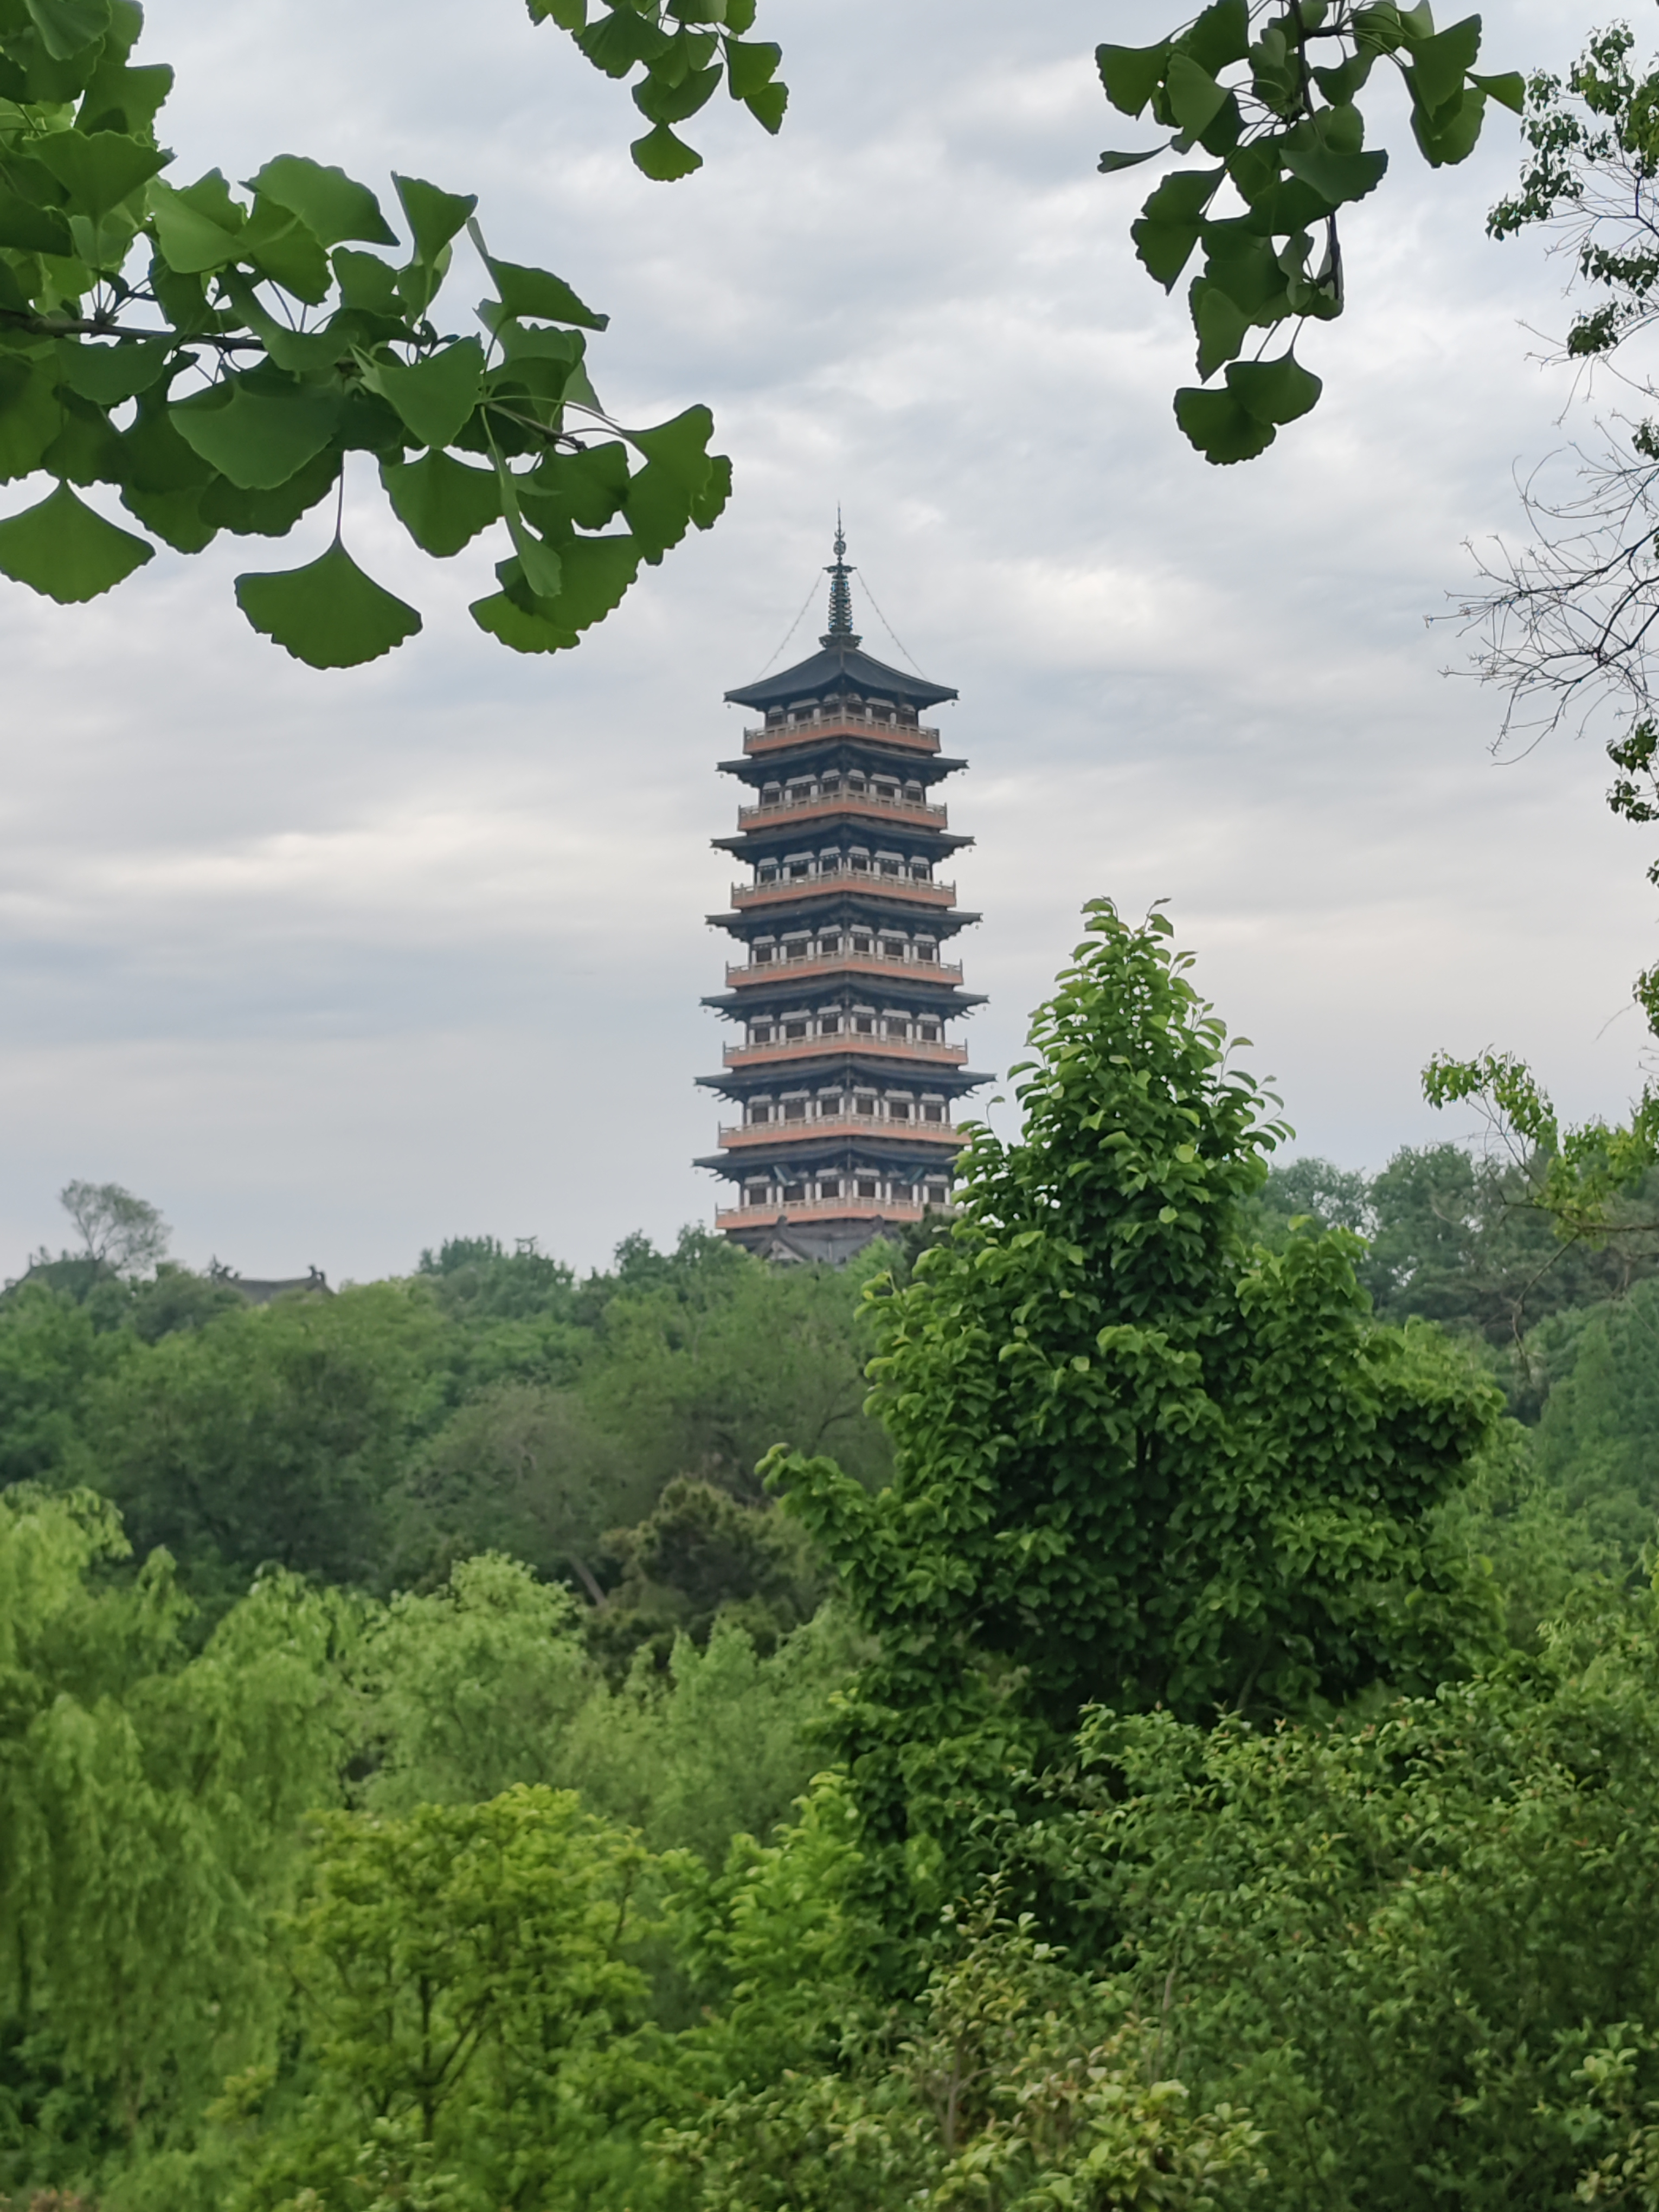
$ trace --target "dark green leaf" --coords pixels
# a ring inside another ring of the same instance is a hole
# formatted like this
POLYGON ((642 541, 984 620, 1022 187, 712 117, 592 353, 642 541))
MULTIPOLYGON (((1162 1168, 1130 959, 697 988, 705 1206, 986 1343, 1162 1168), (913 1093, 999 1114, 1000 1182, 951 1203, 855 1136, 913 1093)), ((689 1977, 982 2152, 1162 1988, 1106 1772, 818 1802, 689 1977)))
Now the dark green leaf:
POLYGON ((1235 362, 1227 369, 1227 387, 1244 408, 1261 422, 1276 425, 1289 423, 1309 412, 1317 402, 1323 386, 1321 380, 1287 355, 1269 362, 1235 362))
POLYGON ((608 441, 578 453, 550 454, 520 487, 522 496, 537 500, 538 522, 544 510, 561 518, 570 526, 591 530, 602 529, 621 509, 629 480, 627 449, 620 441, 608 441))
POLYGON ((1189 57, 1212 76, 1227 65, 1243 60, 1249 49, 1249 0, 1214 0, 1174 42, 1175 48, 1189 57))
POLYGON ((579 641, 576 631, 561 629, 517 605, 503 591, 471 604, 470 612, 479 627, 515 651, 522 653, 545 653, 574 647, 579 641))
POLYGON ((678 84, 670 85, 653 76, 648 76, 632 89, 634 102, 647 119, 659 125, 684 121, 702 107, 718 88, 721 73, 718 63, 702 71, 689 72, 678 84))
POLYGON ((243 574, 234 580, 237 600, 252 627, 307 665, 319 669, 356 666, 385 655, 422 629, 422 618, 416 611, 373 581, 354 562, 337 539, 320 558, 295 571, 243 574))
POLYGON ((62 426, 62 410, 52 368, 46 361, 0 354, 0 483, 31 474, 62 426))
POLYGON ((588 308, 561 278, 540 269, 501 261, 485 255, 486 262, 497 289, 501 306, 508 316, 549 320, 603 331, 610 319, 588 308))
POLYGON ((726 44, 725 53, 732 97, 747 101, 770 83, 781 63, 781 47, 769 41, 746 42, 729 38, 726 44))
POLYGON ((1315 148, 1304 151, 1286 148, 1281 156, 1290 173, 1310 186, 1334 207, 1363 198, 1376 188, 1388 167, 1387 152, 1345 154, 1315 148))
POLYGON ((343 455, 330 447, 316 455, 282 484, 271 489, 240 488, 222 476, 215 476, 197 495, 202 522, 240 536, 286 537, 301 518, 326 496, 338 481, 343 455))
POLYGON ((103 37, 111 24, 110 0, 27 0, 27 10, 48 57, 61 62, 78 54, 103 37))
POLYGON ((83 502, 66 484, 60 483, 42 502, 0 522, 0 572, 63 605, 85 602, 106 592, 152 557, 155 548, 143 540, 115 526, 83 502))
POLYGON ((1249 327, 1249 319, 1244 310, 1218 285, 1199 277, 1190 288, 1189 302, 1198 341, 1197 368, 1201 379, 1206 381, 1226 362, 1237 356, 1249 327))
POLYGON ((252 383, 240 375, 171 408, 172 420, 180 436, 235 486, 248 489, 271 489, 283 483, 331 441, 339 424, 340 404, 337 395, 300 384, 252 383))
POLYGON ((122 435, 126 454, 126 482, 146 495, 196 494, 214 480, 215 471, 209 464, 179 436, 174 428, 165 386, 159 384, 140 392, 136 420, 122 435))
POLYGON ((631 7, 625 5, 612 8, 578 34, 578 43, 591 62, 605 74, 616 78, 624 77, 637 63, 650 63, 664 52, 670 43, 669 36, 631 7))
POLYGON ((389 319, 395 318, 398 306, 398 272, 380 257, 343 246, 330 257, 343 305, 349 309, 359 309, 389 319))
POLYGON ((732 487, 732 465, 729 457, 722 453, 710 456, 711 466, 708 481, 692 500, 691 521, 700 531, 710 529, 728 504, 732 487))
POLYGON ((435 557, 451 557, 501 514, 500 492, 496 472, 465 466, 441 451, 431 451, 412 463, 381 462, 380 478, 395 512, 417 544, 435 557))
POLYGON ((40 467, 55 477, 79 484, 99 483, 121 483, 126 472, 126 456, 120 436, 112 427, 106 410, 73 395, 60 395, 64 411, 62 428, 41 457, 40 467))
POLYGON ((1272 443, 1277 433, 1273 426, 1250 415, 1230 390, 1212 391, 1186 387, 1176 392, 1174 405, 1178 423, 1191 444, 1212 463, 1224 466, 1253 458, 1272 443))
POLYGON ((1183 131, 1194 140, 1206 130, 1224 105, 1229 94, 1213 77, 1187 54, 1178 49, 1170 55, 1166 82, 1170 109, 1183 131))
POLYGON ((114 407, 150 388, 173 357, 173 338, 123 338, 113 345, 102 345, 90 338, 61 338, 58 343, 58 375, 85 400, 96 400, 100 407, 114 407))
POLYGON ((374 193, 336 167, 326 167, 306 157, 283 155, 266 161, 247 187, 296 216, 326 248, 348 240, 395 246, 396 234, 388 228, 374 193))
POLYGON ((0 181, 0 248, 67 256, 74 250, 68 222, 55 209, 42 208, 14 192, 0 181))
POLYGON ((1449 103, 1429 118, 1420 106, 1413 105, 1412 118, 1413 134, 1425 157, 1432 167, 1456 165, 1469 156, 1478 142, 1484 119, 1485 95, 1477 88, 1468 88, 1455 103, 1449 103))
POLYGON ((467 337, 410 366, 380 362, 367 373, 365 380, 388 402, 421 443, 432 447, 447 447, 472 413, 480 392, 484 361, 483 348, 476 338, 467 337))
POLYGON ((1139 220, 1130 229, 1139 256, 1151 275, 1171 290, 1196 245, 1204 214, 1226 173, 1224 168, 1201 171, 1178 171, 1164 179, 1147 198, 1139 220))
POLYGON ((636 167, 646 175, 656 181, 672 181, 692 173, 702 166, 702 157, 678 137, 665 125, 659 125, 648 134, 631 143, 630 153, 636 167))
POLYGON ((1520 72, 1508 72, 1495 76, 1471 76, 1470 82, 1484 94, 1516 114, 1522 112, 1525 102, 1525 80, 1520 72))
POLYGON ((647 458, 647 461, 668 471, 690 495, 695 495, 706 485, 713 462, 706 448, 714 429, 713 416, 706 406, 696 405, 661 425, 629 434, 633 443, 647 458))
POLYGON ((1167 144, 1136 153, 1108 150, 1102 153, 1097 165, 1101 173, 1110 173, 1139 165, 1169 150, 1167 144))
POLYGON ((1478 58, 1481 33, 1480 16, 1472 15, 1434 35, 1413 41, 1411 65, 1407 74, 1416 100, 1431 114, 1461 94, 1466 75, 1478 58))
POLYGON ((123 134, 106 131, 88 136, 72 130, 46 134, 36 142, 37 156, 64 187, 72 210, 97 216, 116 205, 159 172, 171 156, 123 134))
POLYGON ((216 526, 204 520, 200 514, 200 492, 197 490, 148 491, 127 483, 120 493, 122 503, 146 528, 175 550, 191 555, 203 550, 217 534, 216 526))
POLYGON ((1097 65, 1110 104, 1127 115, 1139 116, 1161 85, 1170 51, 1168 40, 1148 48, 1137 48, 1105 43, 1096 49, 1097 65))
POLYGON ((586 0, 527 0, 528 11, 533 23, 550 20, 560 27, 574 33, 582 30, 586 23, 586 0))
POLYGON ((428 267, 434 267, 441 252, 477 209, 477 195, 452 195, 420 179, 394 174, 393 181, 414 240, 416 258, 428 267))
POLYGON ((772 136, 778 133, 786 112, 789 96, 787 86, 776 80, 748 96, 744 103, 751 114, 772 136))

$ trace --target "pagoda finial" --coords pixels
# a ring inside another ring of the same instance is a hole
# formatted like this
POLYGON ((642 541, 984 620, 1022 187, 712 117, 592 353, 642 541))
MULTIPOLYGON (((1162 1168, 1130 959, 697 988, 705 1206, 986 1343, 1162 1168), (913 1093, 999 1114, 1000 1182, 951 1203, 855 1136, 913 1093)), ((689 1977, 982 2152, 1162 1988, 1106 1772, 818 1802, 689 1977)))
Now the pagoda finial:
POLYGON ((821 641, 826 647, 841 642, 855 648, 862 641, 853 629, 849 578, 854 570, 845 561, 846 544, 841 511, 838 505, 836 534, 833 543, 836 560, 825 569, 832 579, 829 603, 829 627, 821 641))

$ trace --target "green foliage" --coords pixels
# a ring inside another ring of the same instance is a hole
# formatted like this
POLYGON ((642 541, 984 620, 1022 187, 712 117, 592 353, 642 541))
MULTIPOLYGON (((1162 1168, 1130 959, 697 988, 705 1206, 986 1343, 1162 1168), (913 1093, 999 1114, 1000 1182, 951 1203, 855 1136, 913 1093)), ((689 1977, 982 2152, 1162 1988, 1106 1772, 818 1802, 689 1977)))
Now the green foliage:
POLYGON ((642 72, 630 87, 635 105, 653 128, 631 145, 632 160, 645 175, 668 182, 699 169, 702 159, 669 126, 686 121, 702 109, 724 82, 731 99, 741 102, 770 134, 777 134, 787 105, 787 88, 776 76, 782 52, 775 43, 748 39, 757 13, 756 0, 601 0, 600 10, 590 19, 587 0, 526 0, 532 21, 550 21, 569 33, 592 65, 611 79, 626 79, 636 67, 642 72))
POLYGON ((337 1581, 369 1580, 385 1547, 384 1506, 420 1407, 436 1328, 428 1303, 398 1285, 375 1285, 328 1298, 289 1297, 260 1311, 239 1304, 195 1328, 167 1334, 138 1357, 121 1361, 90 1389, 70 1466, 118 1504, 140 1550, 163 1544, 187 1563, 205 1593, 220 1571, 233 1590, 267 1562, 337 1581))
POLYGON ((0 2186, 26 2177, 71 2115, 94 2142, 163 2140, 178 2117, 256 2051, 274 2002, 263 1959, 263 1911, 294 1873, 299 1815, 333 1798, 347 1717, 329 1665, 344 1626, 340 1608, 282 1577, 264 1582, 191 1656, 185 1605, 159 1553, 125 1588, 102 1585, 101 1567, 126 1551, 117 1519, 100 1500, 14 1490, 0 1499, 0 2186))
POLYGON ((712 2212, 878 2212, 898 2203, 1060 2212, 1061 2208, 1182 2208, 1182 2212, 1213 2212, 1219 2190, 1259 2177, 1257 2130, 1229 2107, 1195 2115, 1183 2084, 1160 2075, 1164 2037, 1122 2012, 1116 1992, 1067 1972, 1060 1954, 1036 1937, 1029 1918, 1001 1916, 993 1897, 963 1923, 946 1914, 951 1943, 913 2007, 866 2036, 851 2066, 790 2069, 759 2089, 746 2081, 663 2140, 660 2155, 672 2174, 692 2184, 691 2203, 712 2212))
POLYGON ((633 1838, 585 1814, 574 1795, 521 1786, 477 1807, 426 1806, 402 1820, 336 1813, 319 1822, 308 1894, 290 1923, 286 1943, 297 1994, 299 2043, 291 2077, 258 2071, 240 2083, 233 2107, 245 2119, 270 2099, 274 2123, 252 2142, 232 2203, 240 2209, 305 2203, 344 2212, 375 2193, 404 2203, 422 2181, 453 2208, 582 2202, 586 2167, 603 2164, 605 2112, 616 2095, 627 2029, 642 2016, 647 1984, 631 1956, 639 1941, 635 1895, 647 1858, 633 1838))
POLYGON ((1637 1285, 1626 1298, 1583 1316, 1570 1342, 1570 1358, 1560 1359, 1561 1346, 1551 1346, 1561 1364, 1543 1406, 1536 1437, 1539 1470, 1580 1522, 1624 1565, 1652 1555, 1659 1528, 1659 1291, 1651 1279, 1637 1285))
MULTIPOLYGON (((1016 1145, 979 1132, 964 1156, 952 1241, 921 1258, 908 1289, 878 1302, 878 1377, 896 1454, 893 1486, 871 1497, 825 1462, 786 1462, 774 1475, 841 1573, 860 1616, 884 1642, 871 1706, 959 1713, 975 1656, 1012 1671, 1030 1708, 1063 1725, 1083 1701, 1106 1696, 1198 1714, 1218 1704, 1294 1706, 1313 1695, 1340 1699, 1379 1678, 1436 1679, 1476 1625, 1455 1560, 1437 1553, 1427 1515, 1454 1486, 1491 1422, 1494 1394, 1431 1334, 1376 1328, 1353 1277, 1356 1241, 1340 1232, 1297 1237, 1277 1256, 1246 1248, 1241 1233, 1281 1127, 1262 1119, 1263 1096, 1229 1064, 1224 1030, 1188 983, 1161 915, 1133 928, 1098 901, 1086 942, 1032 1031, 1039 1057, 1020 1089, 1026 1130, 1016 1145)), ((871 1711, 850 1740, 872 1745, 900 1723, 871 1711)))
MULTIPOLYGON (((606 324, 552 273, 494 259, 474 219, 475 200, 408 176, 392 179, 410 240, 405 258, 374 192, 338 169, 291 154, 268 160, 237 195, 218 170, 175 185, 155 127, 173 72, 133 62, 143 16, 132 0, 32 0, 0 9, 0 481, 55 477, 45 499, 0 521, 0 571, 64 604, 100 596, 153 556, 152 541, 113 524, 75 487, 109 486, 142 528, 179 552, 198 552, 220 532, 283 538, 343 482, 348 453, 374 456, 398 516, 422 550, 444 558, 500 519, 509 542, 497 592, 472 607, 478 626, 521 651, 566 649, 620 601, 643 562, 655 565, 692 526, 710 527, 729 492, 730 463, 708 451, 713 419, 696 407, 655 428, 626 430, 604 413, 587 376, 585 334, 606 324), (432 319, 464 227, 495 287, 477 310, 484 337, 442 335, 432 319)), ((337 508, 331 544, 299 568, 242 574, 236 596, 252 626, 313 667, 349 667, 386 653, 422 626, 420 616, 362 573, 341 543, 337 508)), ((648 64, 648 86, 673 76, 673 53, 694 37, 722 43, 732 89, 775 129, 782 98, 757 58, 777 50, 681 28, 648 64)))
POLYGON ((1559 2206, 1659 2085, 1652 2034, 1642 2023, 1654 1968, 1644 1899, 1656 1875, 1655 1636, 1650 1601, 1634 1614, 1584 1605, 1534 1664, 1380 1710, 1362 1723, 1258 1732, 1234 1717, 1204 1732, 1162 1715, 1096 1717, 1081 1736, 1077 1809, 1031 1839, 1056 1879, 1091 1899, 1127 1998, 1170 2005, 1170 2031, 1195 2099, 1242 2100, 1263 2133, 1274 2203, 1291 2209, 1361 2202, 1381 2211, 1559 2206), (1608 2063, 1622 2050, 1626 2110, 1622 2124, 1608 2063))
POLYGON ((1144 48, 1102 44, 1096 58, 1107 97, 1116 109, 1175 132, 1165 147, 1101 155, 1100 169, 1109 173, 1169 151, 1210 155, 1210 165, 1174 171, 1153 188, 1131 231, 1142 266, 1170 292, 1201 247, 1202 264, 1188 288, 1201 385, 1176 392, 1174 411, 1190 444, 1219 465, 1254 458, 1317 403, 1322 381, 1295 359, 1294 343, 1304 323, 1334 319, 1346 303, 1339 216, 1382 183, 1389 156, 1365 149, 1366 120, 1358 100, 1379 61, 1392 62, 1408 92, 1413 132, 1423 157, 1434 167, 1466 160, 1478 141, 1488 99, 1519 112, 1524 91, 1520 76, 1477 76, 1481 20, 1474 15, 1437 33, 1428 6, 1352 5, 1341 0, 1217 0, 1183 28, 1144 48), (1270 359, 1241 357, 1254 330, 1270 337, 1287 322, 1294 326, 1291 350, 1270 359))

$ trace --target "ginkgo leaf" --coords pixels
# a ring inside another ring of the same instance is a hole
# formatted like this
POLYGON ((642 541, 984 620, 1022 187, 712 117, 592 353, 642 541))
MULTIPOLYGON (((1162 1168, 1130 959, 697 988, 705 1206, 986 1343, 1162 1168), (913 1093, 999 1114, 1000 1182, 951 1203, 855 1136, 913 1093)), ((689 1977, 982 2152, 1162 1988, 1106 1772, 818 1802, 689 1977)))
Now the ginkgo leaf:
POLYGON ((235 580, 236 599, 252 626, 309 666, 320 669, 356 666, 385 655, 422 628, 419 613, 374 581, 356 565, 337 538, 321 557, 290 572, 246 572, 235 580))
POLYGON ((111 589, 154 556, 152 544, 117 527, 82 501, 68 485, 61 483, 43 501, 0 522, 0 572, 61 604, 82 604, 111 589))

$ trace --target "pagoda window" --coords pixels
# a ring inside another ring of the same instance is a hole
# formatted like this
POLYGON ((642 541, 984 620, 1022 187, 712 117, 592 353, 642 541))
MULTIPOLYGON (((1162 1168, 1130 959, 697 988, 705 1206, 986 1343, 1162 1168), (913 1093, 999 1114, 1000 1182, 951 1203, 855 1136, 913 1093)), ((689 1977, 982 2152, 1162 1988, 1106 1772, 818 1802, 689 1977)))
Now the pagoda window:
POLYGON ((791 806, 806 804, 812 796, 812 787, 810 782, 801 782, 789 785, 785 793, 786 803, 791 806))
POLYGON ((856 1094, 854 1098, 853 1104, 854 1114, 864 1118, 872 1119, 876 1117, 877 1100, 873 1094, 856 1094))
POLYGON ((790 880, 799 880, 807 878, 811 872, 812 864, 810 859, 790 860, 787 864, 787 875, 790 880))
POLYGON ((810 957, 811 941, 805 939, 785 940, 782 949, 782 956, 786 961, 805 960, 810 957))
POLYGON ((866 872, 871 870, 871 860, 867 852, 854 849, 848 854, 848 864, 852 872, 866 872))
POLYGON ((939 956, 937 945, 931 940, 917 939, 915 945, 915 957, 920 963, 936 963, 939 956))
POLYGON ((888 1105, 888 1115, 890 1121, 908 1121, 912 1119, 912 1103, 907 1099, 890 1099, 888 1105))
POLYGON ((819 1027, 821 1035, 831 1036, 839 1035, 842 1028, 842 1018, 839 1013, 831 1012, 824 1015, 820 1018, 819 1027))
POLYGON ((866 788, 866 777, 863 772, 855 770, 850 773, 846 779, 846 788, 850 794, 863 795, 866 788))
POLYGON ((902 939, 884 939, 881 940, 880 949, 881 957, 894 961, 902 961, 905 957, 905 941, 902 939))
POLYGON ((769 941, 757 942, 750 947, 750 962, 754 965, 769 964, 774 957, 774 944, 769 941))
POLYGON ((773 1027, 770 1021, 757 1021, 751 1024, 750 1031, 750 1042, 756 1045, 769 1044, 773 1037, 773 1027))
POLYGON ((786 1123, 803 1121, 807 1118, 805 1100, 792 1099, 785 1101, 781 1118, 786 1123))
POLYGON ((872 953, 872 940, 869 936, 854 933, 851 940, 851 950, 855 956, 871 957, 872 953))
POLYGON ((782 1036, 785 1041, 796 1041, 804 1040, 807 1034, 807 1022, 804 1019, 786 1021, 782 1026, 782 1036))
POLYGON ((948 1186, 941 1182, 929 1182, 924 1186, 923 1193, 925 1202, 929 1205, 942 1206, 948 1202, 948 1186))
POLYGON ((860 1013, 853 1018, 853 1033, 859 1036, 873 1036, 876 1032, 875 1017, 872 1014, 860 1013))
POLYGON ((866 1177, 857 1180, 856 1194, 859 1198, 864 1200, 876 1200, 879 1195, 878 1185, 875 1179, 866 1177))
POLYGON ((940 1042, 940 1028, 939 1023, 924 1021, 918 1024, 917 1034, 921 1042, 933 1043, 940 1042))
POLYGON ((926 1102, 922 1109, 921 1118, 928 1122, 942 1124, 945 1118, 945 1110, 943 1104, 934 1102, 926 1102))
POLYGON ((757 1208, 763 1207, 769 1203, 769 1186, 763 1182, 747 1185, 744 1194, 745 1203, 751 1207, 757 1208))
POLYGON ((930 879, 931 871, 930 864, 923 860, 913 859, 909 864, 909 872, 913 880, 926 881, 930 879))
POLYGON ((757 1125, 769 1123, 773 1117, 773 1109, 769 1100, 751 1100, 746 1109, 746 1118, 749 1122, 757 1125))
POLYGON ((917 805, 923 805, 925 797, 923 787, 919 782, 910 782, 904 787, 904 798, 907 803, 917 805))
POLYGON ((765 861, 758 864, 757 871, 757 881, 761 884, 769 884, 777 881, 779 872, 776 862, 765 861))

